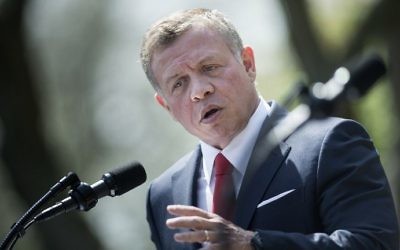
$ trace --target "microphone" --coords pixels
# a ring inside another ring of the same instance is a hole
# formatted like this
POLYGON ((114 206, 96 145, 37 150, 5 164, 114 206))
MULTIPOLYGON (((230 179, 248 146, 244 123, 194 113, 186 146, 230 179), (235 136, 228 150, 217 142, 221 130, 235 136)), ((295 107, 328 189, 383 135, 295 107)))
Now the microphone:
POLYGON ((68 197, 48 208, 44 210, 39 214, 33 218, 34 222, 44 221, 75 209, 78 209, 82 211, 87 211, 94 207, 99 199, 105 196, 110 196, 112 197, 121 195, 140 185, 146 181, 146 173, 142 165, 137 162, 135 162, 127 166, 118 168, 112 171, 105 173, 100 180, 91 185, 83 182, 70 192, 68 197))
POLYGON ((350 77, 349 88, 354 89, 351 91, 356 91, 357 96, 360 97, 367 93, 368 91, 375 83, 379 78, 386 74, 386 67, 384 62, 382 58, 376 54, 373 54, 363 60, 359 61, 360 62, 354 64, 353 70, 350 73, 350 77))
POLYGON ((318 82, 313 85, 310 92, 312 109, 320 110, 330 110, 335 102, 341 98, 351 100, 359 98, 366 94, 370 88, 374 85, 376 81, 386 73, 386 68, 382 58, 379 55, 373 54, 361 60, 357 60, 356 63, 352 63, 345 67, 341 67, 336 70, 332 78, 325 83, 318 82))

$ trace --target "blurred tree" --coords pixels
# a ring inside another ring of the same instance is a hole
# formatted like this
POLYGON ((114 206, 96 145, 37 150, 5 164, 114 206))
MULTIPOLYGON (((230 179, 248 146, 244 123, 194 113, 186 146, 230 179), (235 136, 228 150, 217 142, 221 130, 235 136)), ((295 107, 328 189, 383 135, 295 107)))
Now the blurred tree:
MULTIPOLYGON (((392 97, 394 103, 393 114, 396 117, 395 122, 400 119, 400 50, 399 46, 400 42, 400 2, 397 0, 388 0, 374 1, 374 5, 357 27, 355 31, 343 48, 329 48, 332 53, 328 53, 326 44, 321 43, 317 32, 312 24, 310 10, 310 1, 300 0, 281 0, 281 2, 289 29, 289 33, 291 42, 302 68, 309 78, 309 82, 324 81, 328 79, 331 75, 336 66, 356 56, 359 56, 362 52, 371 48, 382 50, 387 54, 388 76, 392 97)), ((349 105, 345 105, 345 108, 337 111, 336 115, 349 117, 357 119, 357 112, 349 105)), ((394 164, 390 164, 396 167, 400 160, 398 156, 400 151, 400 139, 397 135, 394 149, 390 157, 394 164)), ((397 181, 392 183, 395 194, 400 193, 400 185, 397 181)), ((394 169, 397 178, 400 178, 400 170, 394 169)), ((400 204, 399 196, 395 197, 397 204, 400 204)), ((380 113, 378 109, 382 106, 378 106, 374 112, 380 113)), ((395 136, 398 131, 392 131, 395 136)), ((387 102, 387 99, 383 99, 382 102, 387 102)), ((349 15, 354 15, 350 11, 349 15)), ((324 27, 324 29, 329 29, 329 27, 324 27)))
MULTIPOLYGON (((42 129, 41 112, 35 87, 35 83, 31 73, 25 42, 24 25, 23 25, 25 1, 7 0, 0 3, 0 99, 0 115, 3 124, 4 134, 1 150, 1 156, 14 185, 14 188, 28 206, 32 205, 36 200, 48 190, 51 185, 57 181, 63 174, 59 173, 57 163, 53 158, 46 144, 42 129)), ((40 229, 37 234, 40 238, 43 249, 102 249, 100 242, 91 231, 82 218, 76 215, 71 215, 67 217, 61 216, 55 220, 38 225, 40 229)))

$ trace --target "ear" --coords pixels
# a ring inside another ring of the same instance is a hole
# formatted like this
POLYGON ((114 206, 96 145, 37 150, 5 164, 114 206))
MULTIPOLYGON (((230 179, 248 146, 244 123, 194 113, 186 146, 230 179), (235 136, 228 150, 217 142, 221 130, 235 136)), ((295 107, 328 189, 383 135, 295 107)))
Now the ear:
POLYGON ((252 82, 254 82, 256 78, 256 71, 255 62, 254 53, 252 48, 248 46, 245 46, 242 51, 241 55, 242 61, 246 71, 248 74, 252 82))
POLYGON ((168 111, 170 110, 168 105, 167 104, 165 100, 160 94, 156 92, 154 96, 154 97, 158 104, 164 108, 168 111))

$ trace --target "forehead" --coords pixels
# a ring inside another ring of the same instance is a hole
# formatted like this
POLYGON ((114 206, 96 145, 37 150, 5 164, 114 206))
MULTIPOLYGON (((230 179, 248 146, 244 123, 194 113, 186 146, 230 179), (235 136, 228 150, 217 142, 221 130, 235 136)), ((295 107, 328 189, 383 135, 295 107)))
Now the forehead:
POLYGON ((157 80, 158 81, 163 80, 164 74, 168 74, 171 71, 179 70, 183 66, 191 66, 193 67, 200 62, 209 58, 222 58, 233 54, 232 53, 226 43, 226 42, 221 34, 214 30, 205 26, 195 26, 186 32, 174 42, 170 45, 164 48, 161 48, 155 51, 152 58, 151 67, 157 80))

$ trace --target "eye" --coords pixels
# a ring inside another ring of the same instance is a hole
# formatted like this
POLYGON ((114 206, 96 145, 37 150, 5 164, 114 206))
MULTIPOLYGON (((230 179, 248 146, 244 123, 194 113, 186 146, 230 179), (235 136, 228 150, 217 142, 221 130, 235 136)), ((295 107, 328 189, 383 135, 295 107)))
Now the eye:
POLYGON ((173 92, 178 89, 182 87, 184 85, 185 81, 186 80, 181 78, 177 80, 177 82, 176 80, 172 86, 172 92, 173 92))
POLYGON ((206 72, 210 72, 216 69, 217 69, 218 66, 216 65, 204 65, 203 67, 203 71, 206 72))
POLYGON ((182 80, 178 80, 177 83, 176 81, 173 87, 174 88, 178 88, 182 86, 183 84, 182 80))

